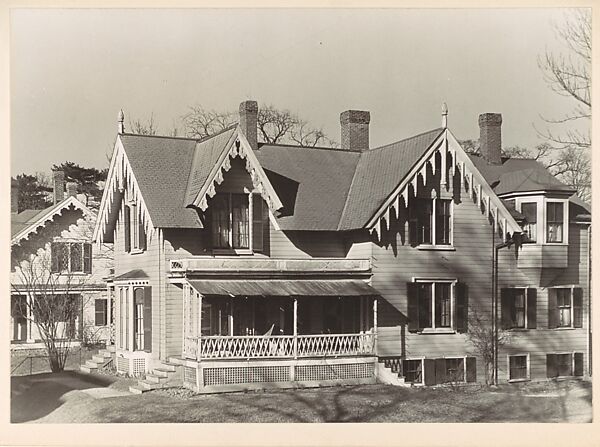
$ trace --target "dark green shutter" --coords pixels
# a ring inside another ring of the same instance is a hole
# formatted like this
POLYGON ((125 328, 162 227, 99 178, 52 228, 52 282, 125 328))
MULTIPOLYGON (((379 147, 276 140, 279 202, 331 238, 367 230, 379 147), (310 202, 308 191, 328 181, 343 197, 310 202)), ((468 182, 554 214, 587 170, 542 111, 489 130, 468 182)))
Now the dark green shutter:
POLYGON ((59 272, 59 248, 60 244, 52 241, 51 246, 51 273, 55 273, 59 272))
POLYGON ((583 376, 583 353, 579 352, 575 352, 577 353, 574 353, 574 376, 583 376))
POLYGON ((130 225, 130 208, 127 206, 125 206, 124 209, 123 227, 124 235, 124 245, 126 253, 131 251, 130 225))
POLYGON ((89 243, 84 243, 83 246, 83 269, 84 273, 92 274, 92 245, 89 243))
POLYGON ((263 252, 264 246, 263 242, 264 232, 263 205, 264 202, 262 196, 259 194, 253 194, 252 197, 253 212, 252 219, 252 223, 253 227, 252 232, 252 241, 253 251, 258 252, 263 252))
POLYGON ((138 235, 139 239, 138 243, 138 247, 142 250, 146 250, 147 247, 146 242, 146 236, 145 227, 142 221, 141 216, 141 208, 140 211, 139 221, 138 228, 139 226, 138 235))
POLYGON ((527 291, 527 328, 533 329, 537 328, 537 289, 533 288, 528 288, 527 291))
POLYGON ((558 376, 557 361, 557 355, 555 354, 548 354, 547 353, 546 358, 547 378, 553 378, 558 376))
POLYGON ((407 298, 408 328, 409 332, 414 332, 418 331, 419 327, 418 297, 418 283, 409 282, 407 285, 407 298))
POLYGON ((476 382, 476 357, 467 357, 466 360, 466 381, 469 382, 476 382))
POLYGON ((457 332, 462 333, 467 332, 468 326, 468 286, 464 283, 458 282, 455 286, 456 298, 455 321, 455 328, 457 332))
POLYGON ((551 329, 558 327, 559 323, 559 310, 557 304, 557 298, 556 289, 550 288, 548 290, 548 328, 551 329))
POLYGON ((501 325, 502 329, 509 329, 513 327, 511 312, 512 305, 514 305, 514 299, 512 289, 508 288, 501 288, 501 325))
POLYGON ((446 382, 446 360, 443 358, 437 358, 439 359, 435 359, 435 380, 436 384, 442 384, 446 382))
POLYGON ((143 316, 144 338, 144 351, 148 352, 152 352, 152 286, 144 286, 144 297, 143 316))
POLYGON ((436 385, 436 373, 435 360, 431 359, 424 359, 423 364, 424 362, 424 369, 423 373, 424 379, 424 385, 436 385))
POLYGON ((573 326, 577 328, 583 327, 583 289, 578 287, 573 289, 573 326))

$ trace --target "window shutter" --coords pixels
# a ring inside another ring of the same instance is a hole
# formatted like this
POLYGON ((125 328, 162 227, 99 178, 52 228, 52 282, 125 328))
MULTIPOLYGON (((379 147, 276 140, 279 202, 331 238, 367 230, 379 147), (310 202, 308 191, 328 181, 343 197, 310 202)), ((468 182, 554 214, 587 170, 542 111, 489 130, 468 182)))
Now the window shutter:
POLYGON ((84 273, 92 274, 92 245, 89 243, 84 243, 83 246, 83 265, 84 273))
POLYGON ((407 283, 408 317, 408 328, 409 332, 414 332, 418 331, 419 327, 418 300, 418 283, 409 282, 407 283))
POLYGON ((509 329, 513 327, 511 313, 511 306, 514 302, 512 290, 509 288, 501 288, 501 325, 502 329, 509 329))
POLYGON ((252 241, 253 245, 253 251, 258 252, 263 252, 264 246, 263 242, 264 230, 263 206, 264 202, 262 196, 259 194, 252 194, 253 208, 253 214, 252 218, 253 228, 252 241))
POLYGON ((467 332, 468 326, 468 286, 464 283, 458 282, 455 286, 455 298, 456 302, 455 309, 455 328, 457 332, 462 333, 467 332))
POLYGON ((435 383, 438 384, 442 384, 446 382, 446 359, 442 358, 437 358, 439 359, 435 359, 435 383))
POLYGON ((553 378, 558 376, 557 361, 557 355, 555 354, 547 354, 546 356, 547 378, 553 378))
POLYGON ((548 328, 551 329, 558 327, 559 323, 559 310, 557 304, 557 300, 556 289, 550 288, 548 290, 548 328))
POLYGON ((144 298, 143 315, 144 337, 144 351, 148 352, 152 352, 152 286, 144 286, 144 298))
POLYGON ((424 385, 436 385, 436 373, 435 360, 431 359, 424 359, 423 364, 424 362, 424 385))
POLYGON ((573 323, 574 327, 579 328, 583 327, 583 289, 578 287, 573 289, 573 323))
POLYGON ((583 353, 579 352, 575 352, 574 355, 574 376, 583 376, 583 353))
POLYGON ((476 382, 476 357, 467 357, 466 360, 466 381, 469 382, 476 382))
POLYGON ((124 209, 123 227, 124 231, 124 243, 126 253, 131 251, 130 225, 130 208, 127 206, 125 206, 124 209))
POLYGON ((533 288, 527 288, 527 327, 534 330, 537 326, 537 289, 533 288))
POLYGON ((95 326, 106 326, 106 307, 107 301, 104 299, 95 299, 95 326))
POLYGON ((55 273, 59 272, 59 243, 53 242, 51 244, 51 273, 55 273))
POLYGON ((146 236, 145 227, 140 216, 138 220, 138 232, 139 240, 138 247, 142 250, 146 250, 146 236))

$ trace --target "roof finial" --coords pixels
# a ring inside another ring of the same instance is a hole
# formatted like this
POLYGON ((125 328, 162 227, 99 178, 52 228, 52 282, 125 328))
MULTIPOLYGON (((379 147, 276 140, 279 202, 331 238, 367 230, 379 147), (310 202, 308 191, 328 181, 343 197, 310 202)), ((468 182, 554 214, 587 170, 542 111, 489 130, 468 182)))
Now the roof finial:
POLYGON ((448 108, 446 103, 444 101, 442 104, 442 128, 447 128, 447 124, 448 108))
POLYGON ((122 109, 120 109, 118 116, 118 132, 119 134, 123 134, 125 133, 124 120, 124 113, 122 109))

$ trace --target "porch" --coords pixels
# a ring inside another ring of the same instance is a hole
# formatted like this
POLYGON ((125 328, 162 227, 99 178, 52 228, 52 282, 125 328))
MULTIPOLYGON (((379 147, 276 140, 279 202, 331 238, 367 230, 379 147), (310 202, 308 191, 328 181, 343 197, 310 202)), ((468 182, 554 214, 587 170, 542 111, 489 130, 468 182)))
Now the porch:
POLYGON ((183 285, 183 320, 184 328, 181 363, 184 367, 184 385, 199 392, 216 392, 276 387, 302 387, 335 384, 355 384, 374 383, 377 358, 377 292, 361 279, 204 279, 200 280, 188 279, 183 285))

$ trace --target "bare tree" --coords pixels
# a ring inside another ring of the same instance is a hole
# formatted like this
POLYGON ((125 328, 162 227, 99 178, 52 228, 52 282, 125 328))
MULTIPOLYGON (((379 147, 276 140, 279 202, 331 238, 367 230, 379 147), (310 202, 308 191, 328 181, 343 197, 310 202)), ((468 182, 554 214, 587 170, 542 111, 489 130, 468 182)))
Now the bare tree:
POLYGON ((567 46, 568 54, 547 52, 539 58, 538 63, 550 88, 558 94, 574 100, 573 110, 561 117, 553 118, 544 118, 550 128, 539 132, 541 136, 548 140, 555 151, 547 157, 553 162, 553 173, 566 183, 575 188, 582 199, 589 200, 591 196, 590 154, 591 142, 589 123, 591 118, 591 75, 590 71, 592 50, 591 9, 574 9, 567 12, 564 23, 555 27, 556 34, 567 46))
MULTIPOLYGON (((494 349, 495 331, 490 321, 479 314, 474 313, 470 316, 467 334, 468 338, 475 348, 477 352, 484 362, 486 386, 494 383, 494 349)), ((504 345, 508 341, 508 337, 505 331, 498 331, 498 340, 497 347, 504 345)))
POLYGON ((142 135, 146 135, 153 136, 157 134, 157 126, 154 120, 153 112, 149 119, 145 121, 145 122, 139 119, 134 119, 133 121, 129 120, 129 128, 131 129, 131 133, 142 135))
POLYGON ((208 110, 199 105, 195 106, 191 106, 189 112, 182 116, 182 121, 184 132, 187 137, 201 139, 224 130, 236 122, 237 116, 231 112, 221 112, 213 110, 208 110))

